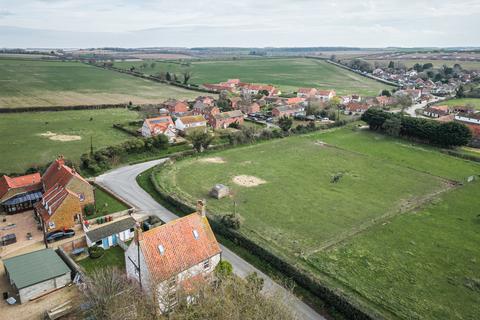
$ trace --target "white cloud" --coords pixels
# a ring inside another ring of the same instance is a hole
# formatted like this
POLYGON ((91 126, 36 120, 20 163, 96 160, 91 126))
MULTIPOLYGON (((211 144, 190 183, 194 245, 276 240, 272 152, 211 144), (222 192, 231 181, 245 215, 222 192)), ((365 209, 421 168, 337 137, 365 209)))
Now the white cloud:
MULTIPOLYGON (((480 0, 449 1, 445 0, 378 0, 356 1, 338 0, 334 2, 322 0, 247 0, 226 2, 218 0, 133 0, 24 0, 20 1, 0 0, 0 23, 4 26, 42 30, 61 31, 50 35, 60 37, 67 31, 71 32, 71 41, 78 37, 78 46, 110 45, 131 46, 220 46, 224 45, 247 46, 324 46, 333 45, 356 46, 434 46, 480 45, 480 37, 478 33, 480 26, 480 0), (86 32, 100 33, 90 39, 79 36, 86 32), (130 35, 121 41, 115 35, 126 34, 130 35), (148 38, 141 37, 148 34, 148 38)), ((25 33, 16 41, 23 46, 39 46, 34 33, 42 31, 32 31, 30 37, 25 33)), ((11 46, 3 40, 13 35, 0 34, 1 45, 11 46)), ((62 43, 61 38, 51 39, 49 43, 62 43)), ((53 46, 47 42, 43 46, 53 46)))

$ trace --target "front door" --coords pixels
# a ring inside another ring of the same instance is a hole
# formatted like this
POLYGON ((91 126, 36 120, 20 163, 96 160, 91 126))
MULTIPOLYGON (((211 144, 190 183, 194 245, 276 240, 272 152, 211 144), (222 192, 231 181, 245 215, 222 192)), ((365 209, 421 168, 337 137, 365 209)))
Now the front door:
POLYGON ((117 234, 113 234, 115 235, 112 235, 112 246, 118 245, 117 244, 117 234))

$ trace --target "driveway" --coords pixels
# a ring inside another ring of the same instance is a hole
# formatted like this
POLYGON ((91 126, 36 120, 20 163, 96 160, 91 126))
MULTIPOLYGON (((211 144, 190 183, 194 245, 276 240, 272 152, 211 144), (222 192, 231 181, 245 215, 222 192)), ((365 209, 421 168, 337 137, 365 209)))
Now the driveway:
MULTIPOLYGON (((179 218, 177 216, 162 206, 157 202, 137 184, 136 177, 141 173, 152 167, 164 162, 167 159, 161 159, 119 168, 106 173, 96 178, 95 182, 114 193, 119 197, 143 213, 146 213, 158 216, 163 221, 168 222, 179 218)), ((266 275, 222 245, 222 258, 228 261, 233 265, 235 274, 241 277, 244 277, 253 272, 255 272, 264 279, 264 291, 267 293, 282 293, 287 304, 290 304, 293 310, 300 319, 325 319, 315 311, 266 275)))

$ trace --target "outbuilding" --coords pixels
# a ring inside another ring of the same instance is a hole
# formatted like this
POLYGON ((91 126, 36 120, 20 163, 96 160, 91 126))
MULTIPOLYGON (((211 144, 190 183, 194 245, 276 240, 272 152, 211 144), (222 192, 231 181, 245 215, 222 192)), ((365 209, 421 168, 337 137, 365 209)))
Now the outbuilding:
POLYGON ((91 247, 95 245, 104 248, 102 249, 107 249, 118 244, 118 240, 125 242, 133 238, 136 221, 132 217, 128 217, 108 224, 90 231, 86 232, 86 238, 87 246, 91 247))
POLYGON ((211 189, 210 194, 211 196, 217 199, 220 199, 228 196, 230 193, 229 187, 226 186, 222 184, 217 184, 211 189))
POLYGON ((10 283, 15 293, 15 297, 21 304, 57 289, 64 287, 71 282, 71 270, 67 265, 53 249, 48 248, 13 257, 3 261, 6 275, 9 283, 10 283))

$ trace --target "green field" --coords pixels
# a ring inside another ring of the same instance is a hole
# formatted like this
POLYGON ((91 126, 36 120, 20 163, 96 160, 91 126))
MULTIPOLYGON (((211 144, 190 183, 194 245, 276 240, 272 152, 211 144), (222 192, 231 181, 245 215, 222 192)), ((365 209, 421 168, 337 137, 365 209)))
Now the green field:
POLYGON ((480 98, 464 98, 460 99, 453 99, 437 103, 440 105, 457 106, 471 106, 480 111, 480 98))
POLYGON ((35 106, 78 105, 85 105, 119 103, 157 103, 171 97, 180 98, 192 98, 198 96, 196 92, 141 79, 111 71, 98 68, 77 62, 67 62, 13 59, 0 59, 0 108, 9 108, 35 106))
MULTIPOLYGON (((223 163, 208 161, 204 158, 183 160, 158 172, 155 178, 164 189, 191 203, 200 198, 208 198, 208 207, 211 213, 221 214, 233 211, 233 199, 215 200, 207 196, 210 189, 216 182, 230 186, 238 211, 244 219, 241 232, 263 246, 269 248, 294 263, 300 263, 331 285, 339 287, 349 296, 360 301, 389 318, 397 317, 408 319, 414 314, 422 318, 439 319, 435 315, 451 316, 442 305, 441 293, 450 289, 448 281, 438 282, 438 293, 430 294, 427 288, 431 285, 432 273, 438 278, 447 273, 454 277, 466 276, 475 288, 476 279, 480 279, 479 257, 480 246, 473 247, 468 240, 465 245, 470 254, 457 253, 465 248, 456 238, 458 226, 452 223, 457 220, 471 223, 468 235, 478 242, 480 238, 473 230, 480 224, 463 214, 471 214, 480 203, 468 186, 453 192, 450 180, 463 181, 469 176, 480 173, 480 165, 443 154, 432 148, 386 137, 367 131, 349 128, 294 137, 208 154, 206 158, 220 157, 223 163), (417 225, 417 215, 409 214, 444 196, 471 210, 459 213, 453 209, 436 235, 435 226, 417 225), (436 247, 431 244, 416 254, 404 253, 403 240, 412 238, 417 232, 418 245, 428 237, 434 238, 449 237, 444 246, 436 247), (266 183, 251 187, 239 186, 232 181, 238 175, 248 175, 263 179, 266 183), (413 272, 405 277, 405 267, 395 258, 398 251, 409 256, 408 266, 415 270, 426 264, 425 272, 413 272), (447 259, 444 250, 456 252, 457 265, 437 264, 438 260, 447 259), (382 234, 385 239, 380 240, 374 231, 385 225, 396 229, 382 234), (331 183, 332 174, 343 174, 338 183, 331 183), (351 258, 344 261, 338 255, 353 252, 351 258), (387 297, 383 303, 378 303, 384 291, 387 297), (410 225, 396 225, 397 221, 406 221, 410 225), (394 281, 396 290, 390 290, 389 283, 394 281), (378 268, 380 274, 377 280, 375 272, 378 268), (411 285, 425 289, 413 290, 411 285), (362 259, 366 255, 372 259, 362 259)), ((456 317, 468 319, 474 311, 474 302, 480 303, 480 294, 474 290, 456 290, 456 300, 447 302, 456 306, 456 317)))
POLYGON ((0 150, 2 155, 0 159, 0 172, 23 172, 29 167, 36 165, 42 165, 54 160, 59 154, 63 154, 66 158, 78 161, 81 154, 89 152, 91 137, 95 149, 106 146, 120 143, 131 138, 131 136, 112 127, 113 123, 132 121, 139 118, 138 113, 122 109, 106 109, 102 110, 92 110, 23 113, 17 113, 1 114, 0 119, 0 150), (67 141, 51 140, 61 138, 66 135, 67 140, 73 138, 81 140, 67 141))
POLYGON ((399 62, 403 63, 407 67, 413 67, 417 63, 421 64, 430 63, 434 64, 434 68, 439 68, 446 64, 449 67, 453 67, 454 64, 460 64, 464 69, 469 70, 480 70, 480 61, 465 61, 443 60, 420 60, 422 59, 414 60, 393 59, 391 60, 381 60, 375 59, 371 60, 369 58, 365 59, 373 64, 375 61, 386 65, 391 61, 399 62))
MULTIPOLYGON (((180 63, 156 61, 153 70, 150 66, 151 61, 144 61, 150 65, 145 69, 139 71, 149 74, 155 74, 161 72, 173 72, 179 75, 185 70, 190 70, 192 74, 191 82, 199 84, 225 81, 230 78, 238 78, 246 82, 272 84, 278 86, 283 90, 291 92, 296 90, 300 87, 315 87, 323 89, 335 89, 339 95, 357 93, 364 95, 376 95, 383 89, 391 87, 319 60, 299 58, 286 58, 284 59, 260 59, 207 61, 191 62, 191 66, 181 66, 180 63)), ((140 67, 145 62, 116 62, 114 66, 126 68, 133 66, 140 67)))

